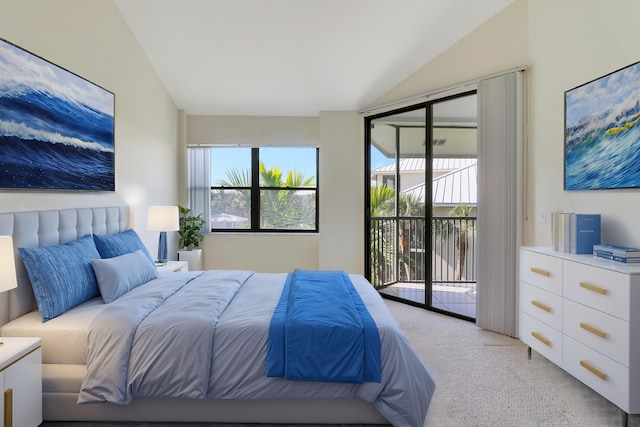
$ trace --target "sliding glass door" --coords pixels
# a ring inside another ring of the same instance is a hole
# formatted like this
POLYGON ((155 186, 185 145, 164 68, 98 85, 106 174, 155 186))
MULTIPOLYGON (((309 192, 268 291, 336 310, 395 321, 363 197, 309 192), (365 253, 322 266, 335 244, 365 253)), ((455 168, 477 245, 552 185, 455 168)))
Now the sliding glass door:
POLYGON ((427 145, 426 110, 423 105, 413 109, 401 111, 369 120, 368 130, 369 144, 369 228, 367 235, 369 239, 369 265, 370 281, 382 292, 421 304, 425 304, 427 278, 428 252, 424 250, 428 245, 428 234, 425 225, 429 214, 424 192, 430 189, 424 185, 428 180, 427 158, 429 154, 427 145))
POLYGON ((458 96, 422 104, 367 118, 366 123, 368 180, 366 189, 367 207, 367 275, 383 296, 468 319, 475 319, 475 209, 477 202, 476 172, 477 168, 476 93, 467 93, 458 96))

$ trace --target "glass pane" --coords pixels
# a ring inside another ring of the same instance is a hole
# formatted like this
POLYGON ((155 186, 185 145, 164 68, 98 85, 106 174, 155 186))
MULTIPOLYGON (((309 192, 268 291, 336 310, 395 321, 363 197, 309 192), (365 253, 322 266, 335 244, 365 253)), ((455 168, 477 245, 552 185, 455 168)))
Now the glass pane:
POLYGON ((372 120, 370 145, 371 201, 370 207, 372 215, 370 226, 370 271, 371 281, 381 292, 423 304, 425 303, 425 289, 428 272, 426 263, 428 255, 425 249, 427 225, 425 221, 426 210, 425 199, 430 189, 427 177, 426 150, 426 109, 422 107, 414 110, 400 112, 372 120))
POLYGON ((371 271, 371 283, 377 288, 381 288, 392 283, 396 282, 396 266, 397 252, 395 242, 395 237, 397 234, 397 221, 394 219, 372 219, 370 227, 370 233, 371 245, 370 249, 371 271))
POLYGON ((315 147, 270 147, 266 148, 260 148, 260 186, 273 187, 316 187, 316 155, 317 151, 315 147))
POLYGON ((223 190, 217 189, 211 191, 211 225, 212 229, 249 229, 251 226, 250 190, 223 190))
POLYGON ((477 94, 472 94, 432 104, 433 125, 432 129, 433 137, 432 141, 434 158, 460 158, 475 159, 477 155, 477 94))
POLYGON ((251 148, 247 147, 211 147, 211 186, 251 187, 251 148))
POLYGON ((314 230, 316 226, 316 194, 315 190, 260 190, 260 229, 306 230, 314 230))
POLYGON ((428 189, 426 175, 426 119, 425 108, 402 113, 402 121, 396 117, 399 141, 400 172, 399 185, 399 217, 417 217, 424 218, 425 212, 425 196, 428 189))
POLYGON ((396 178, 395 167, 396 163, 395 156, 395 131, 381 120, 372 121, 370 152, 370 168, 371 184, 370 207, 372 217, 386 217, 395 215, 395 198, 396 178))
POLYGON ((474 319, 476 307, 475 262, 477 187, 477 94, 472 94, 446 100, 432 104, 433 166, 433 201, 432 205, 433 221, 431 251, 432 281, 431 301, 432 307, 474 319))

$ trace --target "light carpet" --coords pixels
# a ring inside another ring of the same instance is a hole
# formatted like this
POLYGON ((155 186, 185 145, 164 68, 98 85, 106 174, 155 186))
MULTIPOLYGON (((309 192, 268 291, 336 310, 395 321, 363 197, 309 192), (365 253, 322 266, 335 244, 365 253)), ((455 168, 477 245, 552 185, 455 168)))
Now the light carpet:
MULTIPOLYGON (((410 342, 437 383, 436 390, 427 418, 425 427, 516 426, 601 427, 621 425, 621 413, 618 408, 534 351, 530 361, 527 357, 527 347, 519 340, 483 330, 468 322, 392 301, 386 300, 387 305, 397 320, 410 342)), ((162 427, 195 426, 186 424, 156 423, 62 423, 44 422, 42 427, 162 427)), ((640 417, 630 417, 629 425, 639 426, 640 417)), ((199 424, 220 427, 228 424, 199 424)))
MULTIPOLYGON (((429 427, 456 426, 535 426, 581 427, 621 426, 621 412, 617 407, 534 351, 530 361, 527 356, 527 346, 517 339, 480 329, 471 323, 388 300, 387 304, 414 348, 436 381, 436 390, 425 425, 429 427)), ((637 417, 630 417, 630 425, 638 426, 637 417)))

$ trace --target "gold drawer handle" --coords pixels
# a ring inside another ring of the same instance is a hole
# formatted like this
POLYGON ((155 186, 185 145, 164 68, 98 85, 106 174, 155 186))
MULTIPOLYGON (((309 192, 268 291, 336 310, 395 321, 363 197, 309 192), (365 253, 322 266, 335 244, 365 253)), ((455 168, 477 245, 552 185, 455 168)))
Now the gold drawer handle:
POLYGON ((13 390, 10 388, 4 392, 4 427, 13 427, 13 390))
POLYGON ((603 373, 599 370, 592 366, 587 362, 581 359, 580 364, 581 366, 600 378, 604 381, 605 379, 606 381, 606 374, 603 373))
POLYGON ((584 282, 580 282, 579 286, 587 290, 604 295, 606 294, 607 290, 584 282))
POLYGON ((545 345, 548 346, 550 345, 550 341, 542 336, 536 332, 532 331, 531 334, 533 337, 537 339, 545 345))
POLYGON ((585 330, 600 337, 601 338, 606 339, 607 334, 595 328, 584 323, 580 323, 580 327, 585 330))
POLYGON ((547 277, 551 276, 550 275, 550 272, 538 268, 532 267, 530 268, 531 272, 547 277))
POLYGON ((532 299, 531 304, 545 311, 550 313, 551 312, 551 308, 537 301, 533 300, 532 299))

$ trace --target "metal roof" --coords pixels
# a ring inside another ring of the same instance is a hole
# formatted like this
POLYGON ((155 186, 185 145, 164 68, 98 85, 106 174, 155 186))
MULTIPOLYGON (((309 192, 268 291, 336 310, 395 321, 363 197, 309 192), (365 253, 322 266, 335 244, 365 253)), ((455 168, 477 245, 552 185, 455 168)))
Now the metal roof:
MULTIPOLYGON (((435 158, 433 161, 433 168, 434 172, 441 171, 452 171, 476 164, 477 159, 469 158, 435 158)), ((425 170, 426 160, 425 158, 402 158, 400 161, 400 173, 413 172, 421 172, 425 170)), ((395 172, 395 161, 372 170, 372 175, 386 174, 395 172)))
MULTIPOLYGON (((462 204, 473 206, 477 205, 477 159, 469 159, 474 163, 435 178, 432 185, 433 201, 433 206, 456 206, 462 204)), ((420 184, 402 192, 402 194, 409 195, 423 201, 425 200, 425 184, 420 184)))

